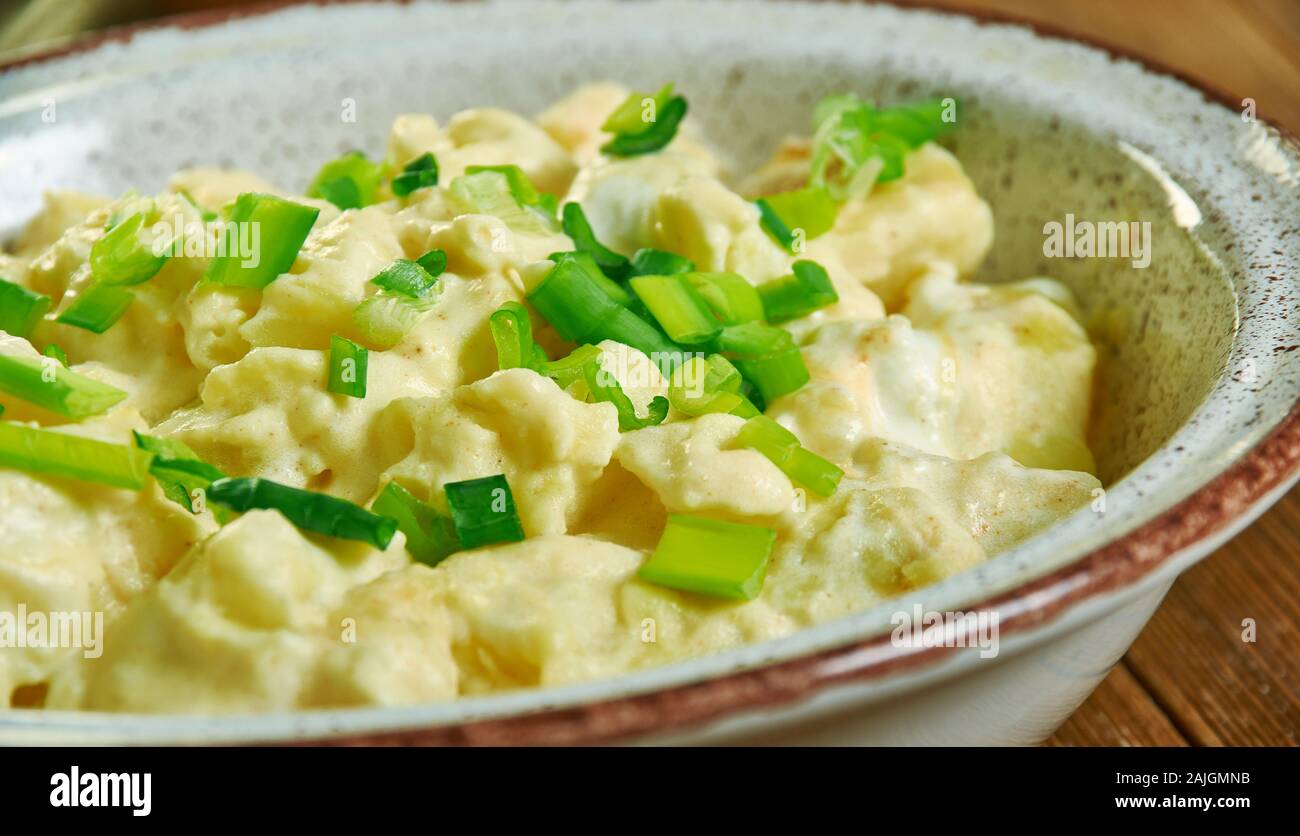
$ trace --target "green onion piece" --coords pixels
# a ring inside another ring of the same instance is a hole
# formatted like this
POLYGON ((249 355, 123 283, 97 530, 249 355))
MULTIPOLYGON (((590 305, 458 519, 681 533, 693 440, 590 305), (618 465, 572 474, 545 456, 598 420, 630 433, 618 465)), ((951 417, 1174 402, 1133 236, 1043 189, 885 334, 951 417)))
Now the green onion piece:
POLYGON ((0 278, 0 330, 14 336, 26 338, 30 336, 32 330, 51 307, 51 298, 31 291, 15 283, 0 278))
POLYGON ((477 165, 466 166, 465 174, 474 174, 484 171, 498 172, 506 177, 510 192, 519 205, 537 212, 550 223, 554 223, 557 207, 557 199, 554 195, 538 191, 521 168, 515 164, 487 166, 477 165))
POLYGON ((440 249, 436 249, 428 252, 418 258, 415 262, 427 272, 431 277, 436 278, 446 270, 448 259, 446 252, 440 249))
POLYGON ((757 289, 739 274, 727 272, 716 272, 708 273, 690 272, 684 276, 696 289, 723 325, 735 325, 745 322, 762 320, 764 316, 763 304, 757 289))
POLYGON ((754 386, 759 397, 766 403, 800 388, 808 382, 810 377, 800 352, 788 331, 763 323, 752 322, 724 328, 716 341, 720 353, 731 360, 744 377, 754 386))
POLYGON ((547 258, 558 263, 562 256, 578 261, 586 270, 591 279, 612 299, 621 305, 629 307, 633 307, 638 303, 622 283, 609 278, 600 268, 591 254, 583 251, 553 252, 547 258))
POLYGON ((368 543, 382 550, 387 548, 397 529, 397 521, 389 517, 374 514, 350 502, 331 496, 299 489, 260 478, 222 478, 211 483, 207 490, 207 500, 227 506, 240 514, 255 509, 276 510, 299 529, 334 537, 368 543))
POLYGON ((383 175, 383 165, 370 160, 361 151, 353 151, 323 165, 307 189, 306 196, 328 200, 342 210, 361 208, 374 202, 375 193, 383 175))
POLYGON ((634 347, 646 354, 668 374, 678 365, 685 350, 670 340, 657 328, 614 300, 604 288, 599 270, 591 269, 589 262, 573 253, 557 254, 555 266, 529 294, 529 301, 566 341, 594 344, 609 339, 634 347))
POLYGON ((60 364, 66 368, 70 365, 67 354, 61 347, 54 343, 49 343, 42 352, 43 355, 57 360, 60 364))
POLYGON ((635 407, 613 375, 604 371, 598 361, 589 362, 583 369, 584 377, 594 402, 608 402, 613 404, 617 410, 620 433, 660 424, 666 419, 669 406, 668 400, 661 396, 654 397, 648 405, 646 418, 641 418, 636 415, 635 407))
POLYGON ((795 235, 765 198, 758 198, 755 203, 760 213, 760 224, 778 244, 788 252, 794 252, 795 246, 795 235))
POLYGON ((653 97, 648 97, 640 93, 632 93, 608 118, 602 129, 615 134, 601 149, 604 153, 616 156, 633 156, 657 151, 667 145, 675 136, 679 125, 684 118, 688 108, 686 100, 680 96, 672 96, 672 85, 668 85, 653 97), (654 98, 653 121, 647 121, 644 117, 650 115, 643 111, 643 101, 646 98, 654 98))
POLYGON ((57 432, 9 423, 0 423, 0 466, 31 472, 48 474, 117 487, 138 490, 144 487, 153 455, 135 448, 57 432))
POLYGON ((155 456, 148 470, 157 481, 166 496, 192 513, 198 513, 203 509, 195 506, 196 494, 206 491, 212 482, 225 476, 219 469, 203 461, 186 445, 178 440, 157 438, 134 432, 135 443, 138 448, 155 456))
POLYGON ((572 239, 576 250, 587 253, 591 256, 604 274, 613 280, 620 280, 626 277, 630 267, 629 259, 609 249, 598 241, 580 205, 576 203, 568 203, 562 209, 562 227, 565 234, 572 239))
POLYGON ((815 109, 811 164, 810 184, 815 187, 825 187, 833 199, 842 200, 863 194, 876 182, 884 182, 901 177, 904 172, 904 157, 911 150, 933 139, 953 125, 945 117, 947 108, 941 100, 877 111, 871 104, 850 95, 837 95, 822 100, 815 109))
POLYGON ((833 228, 838 206, 824 187, 811 186, 800 189, 766 196, 761 199, 760 211, 764 220, 764 224, 781 245, 792 251, 794 230, 802 229, 804 240, 813 240, 833 228), (775 216, 781 227, 791 233, 791 240, 787 243, 766 223, 770 214, 775 216))
POLYGON ((450 519, 442 516, 433 508, 421 502, 398 483, 389 481, 372 505, 372 512, 396 520, 398 529, 405 534, 407 552, 418 562, 433 566, 460 549, 455 530, 450 519))
POLYGON ((681 275, 655 276, 637 276, 629 281, 633 291, 646 306, 670 339, 683 344, 690 345, 708 342, 718 335, 722 326, 694 285, 681 275))
POLYGON ((202 207, 188 190, 182 189, 177 193, 195 208, 199 212, 202 219, 205 223, 218 219, 218 214, 208 209, 202 207))
POLYGON ((680 514, 670 514, 662 536, 653 554, 640 568, 638 576, 649 583, 700 594, 736 600, 754 600, 761 591, 767 566, 776 538, 776 532, 766 528, 680 514))
POLYGON ((508 301, 489 316, 489 329, 497 351, 499 369, 528 368, 535 368, 539 359, 538 348, 533 340, 531 322, 529 315, 525 307, 518 302, 508 301))
POLYGON ((436 158, 432 153, 426 152, 405 165, 401 173, 394 177, 391 184, 392 192, 399 197, 405 197, 418 189, 437 186, 439 178, 439 170, 436 158))
POLYGON ((757 450, 773 462, 790 478, 821 496, 826 497, 834 493, 845 472, 832 463, 804 449, 795 435, 772 419, 765 416, 759 415, 749 419, 737 435, 737 444, 757 450))
POLYGON ((381 292, 362 302, 353 312, 353 321, 365 341, 381 349, 387 349, 397 345, 424 317, 435 305, 438 297, 436 293, 420 299, 391 295, 381 292))
POLYGON ((738 370, 721 355, 713 354, 706 357, 693 356, 673 373, 670 383, 668 399, 673 408, 687 415, 695 416, 712 413, 729 413, 748 418, 758 414, 758 410, 740 391, 742 379, 738 370))
POLYGON ((685 257, 666 251, 649 248, 644 248, 636 251, 630 261, 627 277, 632 277, 646 275, 672 275, 682 273, 689 273, 695 270, 695 264, 685 257))
POLYGON ((134 300, 134 295, 130 292, 114 286, 92 284, 81 291, 67 308, 55 318, 57 322, 101 334, 105 332, 123 316, 134 300))
POLYGON ((139 234, 145 220, 144 214, 136 213, 110 230, 92 245, 89 256, 89 262, 95 283, 110 286, 134 285, 145 282, 157 274, 168 259, 168 254, 155 255, 152 246, 140 240, 139 234))
POLYGON ((44 409, 72 419, 79 419, 101 414, 127 397, 127 393, 106 384, 71 371, 52 358, 40 359, 0 355, 0 390, 44 409))
POLYGON ((567 388, 578 380, 585 379, 585 367, 593 361, 598 361, 601 355, 601 349, 593 345, 584 345, 577 348, 567 356, 554 361, 547 361, 541 365, 540 372, 546 376, 552 378, 560 388, 567 388))
POLYGON ((405 259, 397 259, 370 280, 375 285, 392 294, 414 299, 426 297, 436 283, 436 279, 417 262, 405 259))
POLYGON ((511 190, 509 178, 499 170, 481 170, 476 173, 463 175, 452 180, 447 191, 463 213, 492 215, 504 221, 508 227, 516 231, 546 235, 554 233, 554 219, 543 211, 522 205, 516 198, 511 190))
POLYGON ((779 323, 807 315, 818 309, 838 301, 838 295, 825 269, 815 262, 800 259, 792 264, 792 273, 784 277, 771 280, 760 285, 758 289, 766 319, 772 323, 779 323))
POLYGON ((272 195, 250 192, 239 195, 231 211, 224 233, 225 255, 215 257, 209 263, 203 280, 222 285, 262 289, 292 267, 302 246, 319 215, 319 209, 291 202, 272 195), (253 252, 246 265, 239 246, 241 237, 253 243, 253 252), (240 231, 245 225, 252 229, 241 236, 240 231))
POLYGON ((365 399, 367 390, 368 362, 368 350, 338 335, 332 335, 327 390, 332 393, 360 399, 365 399))
POLYGON ((463 549, 471 549, 497 543, 522 541, 525 535, 516 510, 510 487, 504 475, 499 475, 446 484, 444 488, 456 535, 463 549))

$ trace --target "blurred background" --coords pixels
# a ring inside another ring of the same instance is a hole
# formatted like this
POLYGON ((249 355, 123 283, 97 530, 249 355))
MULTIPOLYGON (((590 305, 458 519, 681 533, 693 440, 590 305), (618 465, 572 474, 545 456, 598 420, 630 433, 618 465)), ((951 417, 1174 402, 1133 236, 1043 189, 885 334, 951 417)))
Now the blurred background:
MULTIPOLYGON (((1180 578, 1140 638, 1083 707, 1048 742, 1055 745, 1298 745, 1300 739, 1300 602, 1300 493, 1297 489, 1242 534, 1180 578), (1240 620, 1248 615, 1271 627, 1267 647, 1292 649, 1290 653, 1265 652, 1240 640, 1240 620)), ((1006 16, 1096 39, 1147 58, 1241 98, 1254 98, 1258 115, 1300 132, 1300 0, 896 0, 896 5, 918 5, 1006 16)), ((0 61, 56 47, 84 33, 175 14, 246 9, 275 4, 271 0, 0 0, 0 61)))

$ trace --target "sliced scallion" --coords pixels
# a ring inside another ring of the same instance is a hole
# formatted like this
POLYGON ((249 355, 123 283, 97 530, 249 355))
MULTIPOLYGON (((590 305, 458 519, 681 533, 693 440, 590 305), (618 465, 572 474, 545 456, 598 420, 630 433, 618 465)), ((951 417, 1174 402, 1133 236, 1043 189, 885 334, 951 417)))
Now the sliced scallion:
POLYGON ((361 208, 374 202, 375 193, 383 175, 383 165, 370 160, 361 151, 353 151, 323 165, 306 191, 306 196, 327 200, 342 210, 361 208))
POLYGON ((121 288, 107 285, 91 284, 78 293, 69 306, 56 317, 57 322, 101 334, 108 330, 123 316, 134 300, 134 294, 121 288))
POLYGON ((510 487, 504 475, 498 475, 445 484, 444 489, 457 539, 465 550, 498 543, 523 541, 525 535, 516 510, 510 487))
POLYGON ((725 325, 734 325, 746 322, 762 320, 764 316, 762 301, 756 288, 739 274, 728 272, 689 272, 683 277, 692 284, 709 306, 716 317, 725 325))
POLYGON ((426 296, 436 283, 436 278, 417 262, 406 259, 397 259, 370 280, 376 286, 395 295, 416 299, 426 296))
POLYGON ((720 333, 722 325, 693 284, 682 275, 653 275, 634 277, 630 282, 631 289, 645 305, 671 340, 687 345, 696 345, 710 341, 720 333))
POLYGON ((672 275, 682 273, 691 273, 695 268, 694 263, 685 257, 666 251, 650 248, 643 248, 636 251, 630 261, 627 277, 632 277, 646 275, 672 275))
POLYGON ((66 368, 70 365, 67 354, 61 347, 54 343, 49 343, 42 352, 43 355, 57 360, 60 364, 66 368))
POLYGON ((520 203, 511 189, 509 177, 494 168, 463 175, 452 180, 447 192, 459 207, 461 213, 490 215, 498 218, 514 231, 545 235, 554 232, 554 219, 520 203))
POLYGON ((844 474, 842 470, 830 462, 804 449, 795 435, 772 419, 765 416, 759 415, 749 419, 737 435, 736 442, 742 446, 751 448, 763 454, 794 481, 824 497, 832 495, 844 474))
POLYGON ((47 474, 139 491, 145 485, 153 455, 137 448, 12 423, 0 422, 0 466, 37 473, 47 474))
POLYGON ((36 325, 49 310, 51 306, 51 298, 31 291, 15 283, 0 278, 0 330, 14 336, 28 338, 36 325))
POLYGON ((398 529, 405 535, 407 552, 417 561, 433 567, 460 548, 452 521, 438 513, 434 508, 421 502, 400 484, 390 481, 372 504, 372 512, 396 520, 398 529))
POLYGON ((837 212, 837 204, 824 187, 810 186, 800 189, 766 196, 759 201, 763 224, 778 242, 789 251, 793 251, 794 230, 802 230, 804 240, 813 240, 833 228, 837 212), (789 239, 784 239, 781 234, 768 223, 773 216, 779 221, 779 227, 789 234, 789 239))
POLYGON ((650 583, 699 594, 736 600, 754 600, 761 591, 767 567, 776 538, 773 529, 681 514, 671 514, 655 551, 637 572, 640 578, 650 583))
POLYGON ((799 350, 788 331, 763 323, 751 322, 724 328, 716 341, 719 352, 732 361, 741 374, 755 387, 758 396, 766 403, 800 388, 809 381, 810 376, 799 350))
POLYGON ((149 471, 157 481, 166 496, 192 513, 199 513, 203 508, 195 504, 198 492, 205 492, 214 480, 224 478, 225 474, 214 466, 202 461, 188 446, 178 440, 153 437, 134 432, 135 443, 138 448, 154 455, 149 471))
POLYGON ((437 185, 439 180, 439 169, 436 157, 431 153, 427 152, 405 164, 401 173, 394 177, 391 184, 392 192, 399 197, 406 197, 416 190, 437 185))
POLYGON ((686 99, 673 95, 671 83, 651 97, 641 93, 632 93, 611 115, 601 128, 614 134, 613 138, 601 147, 602 152, 615 156, 632 156, 653 152, 661 149, 673 139, 688 109, 686 99), (645 99, 653 99, 653 113, 647 111, 645 99))
POLYGON ((332 393, 360 399, 365 399, 367 390, 368 364, 368 350, 338 335, 332 335, 327 390, 332 393))
POLYGON ((40 359, 0 355, 0 390, 44 409, 72 419, 80 419, 101 414, 127 397, 127 393, 109 385, 69 370, 53 358, 40 359))
POLYGON ((142 213, 136 213, 111 229, 92 245, 89 256, 91 272, 95 282, 102 285, 115 286, 133 285, 145 282, 157 274, 168 259, 169 254, 155 255, 152 246, 142 241, 139 234, 146 218, 142 213))
POLYGON ((669 406, 668 400, 661 396, 654 397, 648 405, 646 417, 642 418, 636 414, 635 407, 616 378, 601 367, 599 361, 592 361, 583 368, 584 377, 593 401, 613 403, 617 411, 620 432, 626 432, 660 424, 665 420, 669 406))
POLYGON ((625 278, 630 268, 629 260, 624 256, 609 249, 599 242, 581 206, 576 203, 566 203, 562 212, 562 227, 565 234, 572 239, 576 250, 587 253, 591 256, 604 274, 615 281, 625 278))
POLYGON ((208 500, 226 506, 239 514, 255 509, 275 510, 300 529, 333 537, 366 542, 382 550, 387 548, 397 529, 397 521, 389 517, 377 515, 352 503, 332 496, 299 489, 260 478, 222 478, 212 482, 207 491, 208 500))
POLYGON ((721 355, 713 354, 706 357, 694 356, 675 371, 670 381, 668 398, 671 406, 684 414, 695 416, 712 413, 730 413, 747 418, 758 414, 758 410, 740 391, 742 379, 738 370, 721 355))
POLYGON ((521 168, 515 164, 486 166, 478 165, 467 166, 464 173, 472 175, 482 171, 495 171, 506 177, 510 192, 519 205, 537 212, 550 223, 554 223, 557 206, 557 199, 554 195, 538 191, 521 168))
POLYGON ((225 255, 219 255, 210 261, 204 276, 205 281, 223 285, 262 289, 292 267, 319 214, 319 209, 299 204, 268 194, 251 192, 238 195, 224 230, 225 255), (252 256, 246 260, 240 252, 240 227, 251 224, 255 234, 247 234, 257 245, 252 256))
POLYGON ((764 314, 769 322, 776 324, 807 315, 818 309, 837 302, 838 295, 825 269, 815 262, 801 259, 792 265, 792 274, 760 284, 757 291, 761 298, 764 314))

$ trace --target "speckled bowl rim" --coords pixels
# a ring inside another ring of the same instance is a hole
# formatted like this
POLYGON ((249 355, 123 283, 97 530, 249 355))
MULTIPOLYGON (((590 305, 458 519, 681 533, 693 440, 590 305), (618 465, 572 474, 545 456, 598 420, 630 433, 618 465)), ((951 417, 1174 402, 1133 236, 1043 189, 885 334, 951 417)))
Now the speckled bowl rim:
MULTIPOLYGON (((590 702, 440 725, 392 728, 360 733, 342 728, 333 732, 317 724, 310 734, 291 734, 273 728, 286 714, 220 718, 123 716, 122 721, 152 719, 173 728, 190 727, 182 738, 221 743, 229 739, 339 745, 585 745, 684 733, 734 715, 795 705, 831 688, 940 667, 955 654, 951 647, 893 647, 887 634, 692 682, 623 696, 598 697, 590 702), (231 722, 263 729, 266 734, 229 734, 231 722)), ((1003 643, 1049 628, 1067 629, 1084 608, 1131 591, 1177 560, 1177 572, 1238 532, 1300 479, 1300 396, 1267 435, 1214 478, 1177 503, 1131 531, 1049 573, 967 606, 967 610, 997 610, 1003 643)), ((137 33, 167 29, 191 30, 263 15, 298 6, 328 6, 373 3, 378 0, 267 0, 235 8, 198 11, 113 28, 0 61, 0 72, 93 50, 107 43, 130 41, 137 33)), ((1240 100, 1215 85, 1107 41, 1006 13, 886 0, 882 4, 968 18, 979 24, 1008 24, 1031 30, 1038 36, 1080 44, 1137 64, 1149 73, 1175 78, 1213 102, 1235 109, 1240 100)), ((90 721, 111 723, 116 715, 57 712, 44 722, 18 724, 45 742, 76 743, 90 721)), ((1286 126, 1262 116, 1258 120, 1274 129, 1281 140, 1300 152, 1300 138, 1286 126)), ((166 740, 166 730, 158 727, 140 737, 149 741, 166 740)), ((320 712, 338 715, 385 712, 374 708, 320 712)), ((383 0, 390 4, 407 4, 411 0, 383 0)))

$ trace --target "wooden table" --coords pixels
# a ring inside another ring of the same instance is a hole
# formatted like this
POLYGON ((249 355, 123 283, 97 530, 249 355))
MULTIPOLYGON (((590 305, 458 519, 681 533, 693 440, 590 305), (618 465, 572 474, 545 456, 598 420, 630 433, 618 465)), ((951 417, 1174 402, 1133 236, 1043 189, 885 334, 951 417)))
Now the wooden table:
MULTIPOLYGON (((1300 741, 1300 491, 1293 491, 1249 529, 1179 578, 1143 634, 1089 700, 1046 742, 1050 745, 1297 745, 1300 741), (1244 619, 1253 619, 1257 630, 1255 643, 1242 641, 1244 619)), ((1242 97, 1255 98, 1260 113, 1300 132, 1300 0, 1078 0, 1051 2, 1023 0, 932 0, 926 4, 1010 14, 1087 35, 1156 60, 1242 97)))

